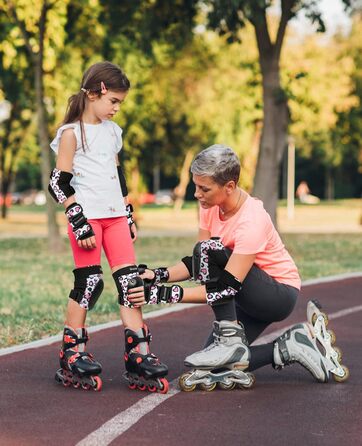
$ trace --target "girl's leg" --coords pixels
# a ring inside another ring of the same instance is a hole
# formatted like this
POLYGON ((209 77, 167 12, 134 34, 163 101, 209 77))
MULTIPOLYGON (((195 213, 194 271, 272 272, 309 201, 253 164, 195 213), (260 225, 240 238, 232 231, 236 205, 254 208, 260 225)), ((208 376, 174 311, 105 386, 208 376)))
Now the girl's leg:
POLYGON ((129 382, 129 386, 133 389, 137 387, 143 390, 147 387, 151 391, 158 390, 165 394, 168 390, 168 381, 164 378, 168 372, 167 366, 161 363, 155 356, 150 354, 149 345, 151 338, 147 327, 143 321, 141 308, 134 308, 130 307, 127 297, 129 282, 139 275, 135 263, 135 257, 134 250, 126 217, 122 217, 108 220, 104 233, 104 241, 103 245, 105 253, 109 262, 119 295, 120 311, 121 318, 125 329, 125 354, 126 378, 129 382))
POLYGON ((100 253, 102 241, 102 230, 101 226, 97 220, 90 220, 96 236, 97 247, 91 250, 86 250, 78 247, 78 246, 70 226, 68 228, 68 233, 73 253, 76 268, 73 271, 75 276, 74 287, 71 292, 71 296, 68 300, 62 346, 60 353, 60 368, 56 373, 56 380, 66 386, 73 385, 75 388, 80 386, 85 389, 92 387, 96 390, 100 390, 102 386, 102 380, 97 376, 101 373, 102 367, 100 363, 94 359, 92 355, 86 353, 85 349, 88 339, 88 334, 86 328, 84 327, 87 311, 84 307, 91 307, 103 289, 103 283, 101 278, 100 257, 100 253))
MULTIPOLYGON (((96 248, 89 250, 84 249, 79 247, 73 233, 70 225, 68 225, 68 234, 73 254, 74 261, 76 269, 97 265, 100 265, 102 241, 102 227, 99 220, 89 220, 95 233, 96 241, 96 248)), ((76 328, 84 326, 87 313, 87 310, 83 308, 73 299, 69 298, 68 301, 66 313, 65 325, 76 328)))

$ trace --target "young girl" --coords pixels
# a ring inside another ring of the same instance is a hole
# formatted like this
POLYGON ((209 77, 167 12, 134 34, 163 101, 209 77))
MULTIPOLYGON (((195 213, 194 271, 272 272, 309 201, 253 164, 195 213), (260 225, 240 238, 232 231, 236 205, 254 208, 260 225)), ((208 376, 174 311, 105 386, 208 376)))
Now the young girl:
POLYGON ((100 263, 102 246, 109 263, 118 292, 121 318, 125 328, 125 356, 126 374, 130 388, 157 390, 165 394, 168 390, 167 367, 149 352, 150 334, 142 318, 141 305, 144 300, 143 294, 131 304, 128 298, 128 288, 137 283, 138 273, 132 241, 137 237, 136 228, 132 219, 132 207, 124 197, 127 193, 126 183, 118 162, 118 154, 122 147, 122 129, 110 119, 118 112, 130 89, 129 80, 119 67, 109 62, 99 62, 90 67, 84 74, 79 92, 70 98, 64 121, 51 145, 57 156, 56 168, 50 174, 49 192, 57 202, 63 204, 69 222, 68 233, 75 263, 74 276, 74 286, 69 295, 62 346, 60 353, 60 368, 56 374, 56 380, 66 386, 101 389, 102 382, 99 376, 103 367, 85 349, 89 337, 84 327, 87 311, 94 307, 103 289, 102 271, 100 263))

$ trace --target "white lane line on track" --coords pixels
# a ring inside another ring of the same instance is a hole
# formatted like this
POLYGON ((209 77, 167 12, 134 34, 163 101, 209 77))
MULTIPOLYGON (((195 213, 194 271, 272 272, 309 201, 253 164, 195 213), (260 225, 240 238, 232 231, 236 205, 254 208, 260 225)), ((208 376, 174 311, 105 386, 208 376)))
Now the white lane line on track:
POLYGON ((169 398, 180 392, 177 388, 177 380, 173 380, 170 384, 169 390, 167 394, 163 394, 157 393, 146 396, 130 407, 122 412, 119 413, 96 430, 79 442, 76 446, 105 446, 110 444, 114 440, 130 428, 144 416, 151 412, 155 408, 164 402, 169 398))

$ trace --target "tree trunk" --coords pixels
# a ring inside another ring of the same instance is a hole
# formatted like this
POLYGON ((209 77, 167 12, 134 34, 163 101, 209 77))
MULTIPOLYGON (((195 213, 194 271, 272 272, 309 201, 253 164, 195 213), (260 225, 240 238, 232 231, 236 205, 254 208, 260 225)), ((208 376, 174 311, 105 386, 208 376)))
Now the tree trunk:
POLYGON ((260 55, 260 64, 262 68, 263 82, 263 95, 264 109, 263 126, 260 146, 254 183, 253 194, 262 200, 265 208, 270 215, 275 225, 276 223, 276 211, 278 198, 280 165, 287 143, 287 131, 289 119, 289 113, 286 98, 280 84, 279 69, 279 61, 277 56, 270 55, 260 55))
POLYGON ((327 200, 333 200, 334 198, 334 181, 333 170, 331 167, 327 167, 326 172, 326 178, 325 195, 327 200))
POLYGON ((190 172, 189 174, 191 164, 193 159, 193 150, 188 150, 185 156, 183 164, 181 169, 180 178, 179 184, 175 187, 174 191, 175 197, 174 207, 174 211, 181 211, 185 198, 186 190, 189 182, 190 176, 190 172))
POLYGON ((41 173, 42 187, 46 195, 47 230, 48 234, 48 245, 50 252, 58 252, 64 248, 63 243, 61 238, 58 224, 56 218, 56 205, 48 193, 47 190, 51 168, 49 141, 46 112, 43 93, 43 78, 42 59, 40 54, 35 59, 34 67, 35 75, 35 82, 36 104, 38 124, 38 133, 39 143, 41 150, 41 173))

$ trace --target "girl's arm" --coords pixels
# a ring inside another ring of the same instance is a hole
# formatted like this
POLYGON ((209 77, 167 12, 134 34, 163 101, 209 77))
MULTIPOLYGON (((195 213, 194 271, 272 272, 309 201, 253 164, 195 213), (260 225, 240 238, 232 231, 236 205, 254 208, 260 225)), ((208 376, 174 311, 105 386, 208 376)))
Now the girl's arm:
POLYGON ((133 220, 133 208, 131 204, 129 203, 128 198, 128 189, 126 184, 126 180, 122 169, 120 165, 119 158, 117 154, 116 158, 116 162, 119 180, 125 205, 126 205, 127 217, 128 222, 131 236, 133 242, 135 242, 137 238, 137 228, 133 220))
MULTIPOLYGON (((76 149, 76 138, 73 129, 70 128, 63 131, 61 136, 56 164, 56 168, 62 171, 72 173, 73 167, 73 161, 76 149)), ((75 203, 75 198, 72 194, 63 204, 65 208, 74 203, 75 203)))
MULTIPOLYGON (((76 149, 77 144, 75 135, 73 129, 67 129, 63 131, 61 138, 58 151, 58 155, 56 164, 56 168, 63 172, 67 172, 71 173, 73 169, 73 161, 76 149)), ((88 249, 92 249, 96 247, 96 240, 94 235, 92 235, 85 239, 81 240, 77 240, 77 243, 80 248, 88 249)), ((72 204, 76 203, 75 196, 71 194, 63 203, 65 210, 72 204)))

